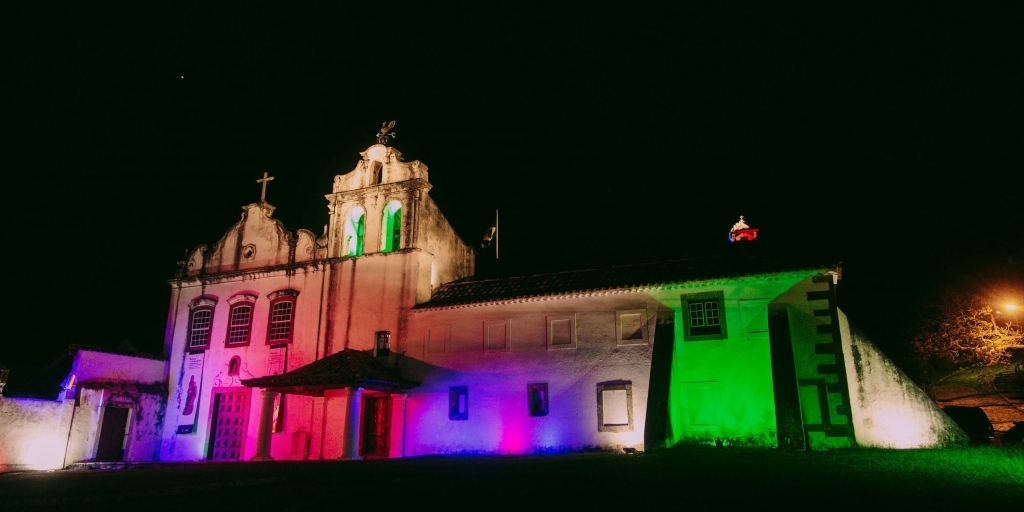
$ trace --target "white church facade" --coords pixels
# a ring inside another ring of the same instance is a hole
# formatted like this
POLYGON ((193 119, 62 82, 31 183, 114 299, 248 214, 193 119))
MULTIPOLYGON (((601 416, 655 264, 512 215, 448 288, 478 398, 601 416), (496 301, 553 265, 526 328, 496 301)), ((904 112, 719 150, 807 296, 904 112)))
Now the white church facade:
POLYGON ((921 447, 946 445, 960 434, 939 408, 851 326, 834 301, 840 267, 772 268, 745 258, 680 261, 510 278, 474 279, 474 251, 456 234, 431 198, 427 167, 382 143, 366 149, 352 172, 337 176, 327 200, 329 223, 321 237, 302 229, 293 234, 272 217, 273 207, 262 200, 244 207, 242 217, 213 247, 197 246, 173 280, 167 334, 169 396, 160 456, 164 460, 350 459, 462 453, 528 453, 596 449, 641 451, 685 443, 731 444, 796 449, 824 449, 850 446, 921 447))
MULTIPOLYGON (((327 200, 328 222, 322 235, 285 229, 265 199, 243 207, 241 217, 213 246, 196 246, 173 278, 166 326, 164 371, 147 390, 162 389, 157 416, 109 393, 92 398, 90 417, 125 418, 108 433, 105 420, 79 425, 60 462, 97 460, 98 439, 123 437, 122 460, 205 461, 364 459, 441 454, 520 454, 592 450, 651 451, 682 444, 737 445, 796 450, 820 450, 849 447, 922 448, 962 443, 964 432, 852 326, 835 301, 841 267, 767 264, 742 255, 489 279, 474 276, 475 251, 458 236, 431 197, 427 166, 408 161, 384 139, 366 149, 352 171, 336 176, 327 200), (104 415, 109 407, 125 408, 120 415, 104 415)), ((39 407, 4 397, 0 406, 27 418, 39 407)), ((758 233, 740 220, 729 239, 752 244, 758 233)), ((79 407, 73 385, 59 395, 79 407)))

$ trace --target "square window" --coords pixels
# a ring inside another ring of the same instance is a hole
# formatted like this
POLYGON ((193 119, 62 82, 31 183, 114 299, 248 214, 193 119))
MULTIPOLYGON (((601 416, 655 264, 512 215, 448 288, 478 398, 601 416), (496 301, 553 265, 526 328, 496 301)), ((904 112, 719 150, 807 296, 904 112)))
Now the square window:
POLYGON ((532 383, 527 385, 528 399, 528 408, 530 417, 541 416, 546 416, 548 413, 548 383, 532 383))
POLYGON ((547 335, 549 348, 571 348, 575 347, 575 338, 574 334, 575 324, 573 316, 564 316, 562 317, 548 317, 547 321, 548 323, 547 335))
POLYGON ((720 291, 685 295, 681 296, 684 318, 684 340, 693 341, 723 339, 727 338, 727 332, 725 319, 724 294, 720 291))
POLYGON ((597 401, 598 431, 603 432, 624 432, 633 430, 632 391, 631 381, 611 381, 597 384, 597 401))
POLYGON ((647 339, 647 316, 645 311, 641 310, 633 310, 631 311, 618 311, 616 317, 617 339, 618 344, 639 344, 646 343, 647 339))
POLYGON ((468 420, 468 386, 457 386, 450 388, 449 399, 449 420, 468 420))

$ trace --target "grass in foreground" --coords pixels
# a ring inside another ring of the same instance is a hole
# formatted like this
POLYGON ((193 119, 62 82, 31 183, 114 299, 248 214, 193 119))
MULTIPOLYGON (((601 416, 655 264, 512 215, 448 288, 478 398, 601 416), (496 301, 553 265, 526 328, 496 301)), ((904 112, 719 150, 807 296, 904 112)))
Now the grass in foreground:
POLYGON ((19 510, 107 510, 115 506, 143 506, 148 510, 180 510, 182 504, 202 495, 202 508, 241 508, 301 510, 343 505, 348 509, 424 507, 515 509, 526 507, 545 509, 561 506, 645 510, 671 504, 673 509, 720 511, 754 507, 772 508, 776 505, 842 510, 870 508, 918 510, 1014 509, 1024 502, 1024 449, 997 447, 915 450, 848 449, 825 452, 797 452, 731 447, 680 447, 646 454, 578 453, 565 455, 429 457, 359 461, 285 461, 258 463, 170 464, 145 469, 8 475, 0 477, 0 509, 13 505, 19 510))

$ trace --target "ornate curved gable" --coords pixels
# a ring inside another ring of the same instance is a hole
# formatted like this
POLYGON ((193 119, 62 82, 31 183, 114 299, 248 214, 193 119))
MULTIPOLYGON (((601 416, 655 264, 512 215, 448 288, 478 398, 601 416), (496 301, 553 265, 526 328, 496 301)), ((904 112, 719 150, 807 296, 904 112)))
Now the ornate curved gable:
POLYGON ((401 152, 396 149, 379 144, 375 144, 359 154, 362 158, 353 170, 343 175, 335 176, 332 193, 336 193, 357 190, 372 186, 418 179, 428 182, 427 166, 418 161, 407 162, 403 161, 401 152))
POLYGON ((266 202, 248 204, 242 210, 241 219, 224 233, 219 241, 207 250, 196 249, 190 258, 187 271, 188 275, 198 275, 201 267, 204 274, 210 274, 278 266, 312 260, 315 250, 315 238, 312 232, 300 229, 297 236, 286 230, 282 222, 271 217, 275 208, 266 202))

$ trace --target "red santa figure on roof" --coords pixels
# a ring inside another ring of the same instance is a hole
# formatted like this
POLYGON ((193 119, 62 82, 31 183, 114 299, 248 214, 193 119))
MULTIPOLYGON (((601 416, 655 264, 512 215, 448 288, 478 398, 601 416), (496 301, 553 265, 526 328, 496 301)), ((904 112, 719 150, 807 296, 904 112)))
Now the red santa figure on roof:
POLYGON ((734 224, 729 233, 729 242, 744 241, 752 241, 756 239, 758 234, 758 228, 753 228, 746 224, 744 220, 744 216, 741 215, 738 222, 734 224))

